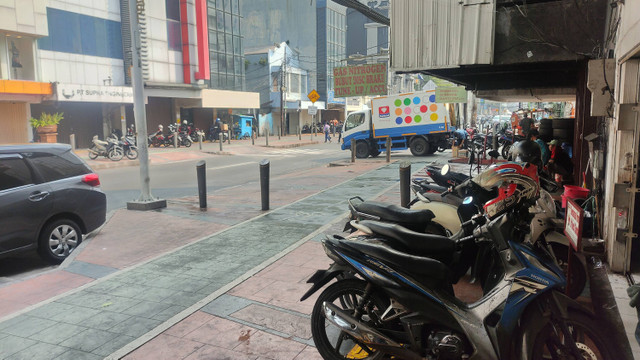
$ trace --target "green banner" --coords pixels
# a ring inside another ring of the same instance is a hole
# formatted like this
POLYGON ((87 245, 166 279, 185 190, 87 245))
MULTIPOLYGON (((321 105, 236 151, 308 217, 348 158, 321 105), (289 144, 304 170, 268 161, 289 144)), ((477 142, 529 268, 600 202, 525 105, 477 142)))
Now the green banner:
POLYGON ((435 90, 435 101, 438 103, 467 103, 467 90, 463 87, 437 87, 435 90))
POLYGON ((371 64, 367 65, 341 67, 337 67, 333 69, 334 83, 334 93, 336 98, 356 96, 377 95, 387 95, 387 68, 386 64, 371 64))

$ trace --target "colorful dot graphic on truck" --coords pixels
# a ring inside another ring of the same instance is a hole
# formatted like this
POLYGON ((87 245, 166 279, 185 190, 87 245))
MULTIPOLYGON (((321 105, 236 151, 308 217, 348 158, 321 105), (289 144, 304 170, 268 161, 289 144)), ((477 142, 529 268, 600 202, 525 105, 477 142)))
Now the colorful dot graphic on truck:
POLYGON ((407 124, 411 123, 412 119, 412 118, 411 116, 407 116, 406 118, 405 116, 405 121, 407 124))
POLYGON ((402 105, 402 101, 400 99, 396 99, 394 103, 394 104, 396 107, 400 107, 402 105))
POLYGON ((396 116, 395 121, 397 125, 416 123, 430 120, 436 123, 439 119, 439 116, 437 112, 440 110, 440 105, 435 103, 435 94, 430 95, 410 96, 394 100, 391 111, 396 116))
POLYGON ((419 115, 417 115, 414 117, 414 121, 417 123, 420 123, 422 119, 423 118, 419 115))
POLYGON ((403 112, 401 108, 396 108, 395 110, 395 114, 399 116, 402 115, 402 111, 403 112))
POLYGON ((407 98, 404 99, 404 103, 407 107, 408 106, 411 104, 411 99, 407 98))
POLYGON ((396 120, 396 124, 398 124, 398 125, 402 124, 403 120, 402 117, 397 117, 396 120))

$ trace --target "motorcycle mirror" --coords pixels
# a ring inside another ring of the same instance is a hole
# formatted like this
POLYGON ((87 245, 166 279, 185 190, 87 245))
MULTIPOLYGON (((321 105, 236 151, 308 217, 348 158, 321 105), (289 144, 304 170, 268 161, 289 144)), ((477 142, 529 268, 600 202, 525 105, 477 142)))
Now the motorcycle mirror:
POLYGON ((445 164, 441 169, 441 171, 440 172, 442 176, 446 176, 449 172, 450 170, 450 166, 449 164, 445 164))

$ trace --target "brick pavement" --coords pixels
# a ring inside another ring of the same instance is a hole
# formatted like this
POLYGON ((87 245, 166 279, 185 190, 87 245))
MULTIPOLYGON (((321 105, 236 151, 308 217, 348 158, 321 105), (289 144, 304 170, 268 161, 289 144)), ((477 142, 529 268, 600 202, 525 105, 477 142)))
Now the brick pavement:
POLYGON ((318 245, 319 234, 330 224, 341 227, 340 217, 346 210, 346 199, 353 195, 383 195, 379 192, 397 184, 397 164, 386 165, 382 159, 370 159, 351 166, 312 169, 298 175, 286 175, 286 181, 272 181, 272 211, 264 215, 259 209, 258 183, 254 184, 232 194, 222 191, 210 195, 209 203, 218 205, 204 213, 195 208, 195 198, 172 199, 167 209, 146 213, 117 210, 99 234, 75 252, 75 258, 62 268, 0 289, 0 359, 32 358, 39 359, 122 358, 239 358, 304 359, 317 357, 309 334, 308 318, 314 299, 301 303, 297 301, 306 288, 306 277, 317 269, 326 267, 328 260, 318 245), (223 335, 230 339, 224 344, 217 339, 223 335), (206 331, 226 328, 238 331, 206 331))

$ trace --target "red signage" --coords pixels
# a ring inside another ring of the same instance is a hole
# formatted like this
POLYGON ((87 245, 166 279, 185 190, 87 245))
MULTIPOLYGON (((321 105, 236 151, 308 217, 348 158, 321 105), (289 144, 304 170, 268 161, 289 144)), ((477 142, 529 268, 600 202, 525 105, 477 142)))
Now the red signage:
POLYGON ((579 251, 580 244, 582 236, 583 216, 584 211, 580 206, 571 199, 567 199, 566 214, 565 221, 564 234, 566 235, 575 251, 579 251))

